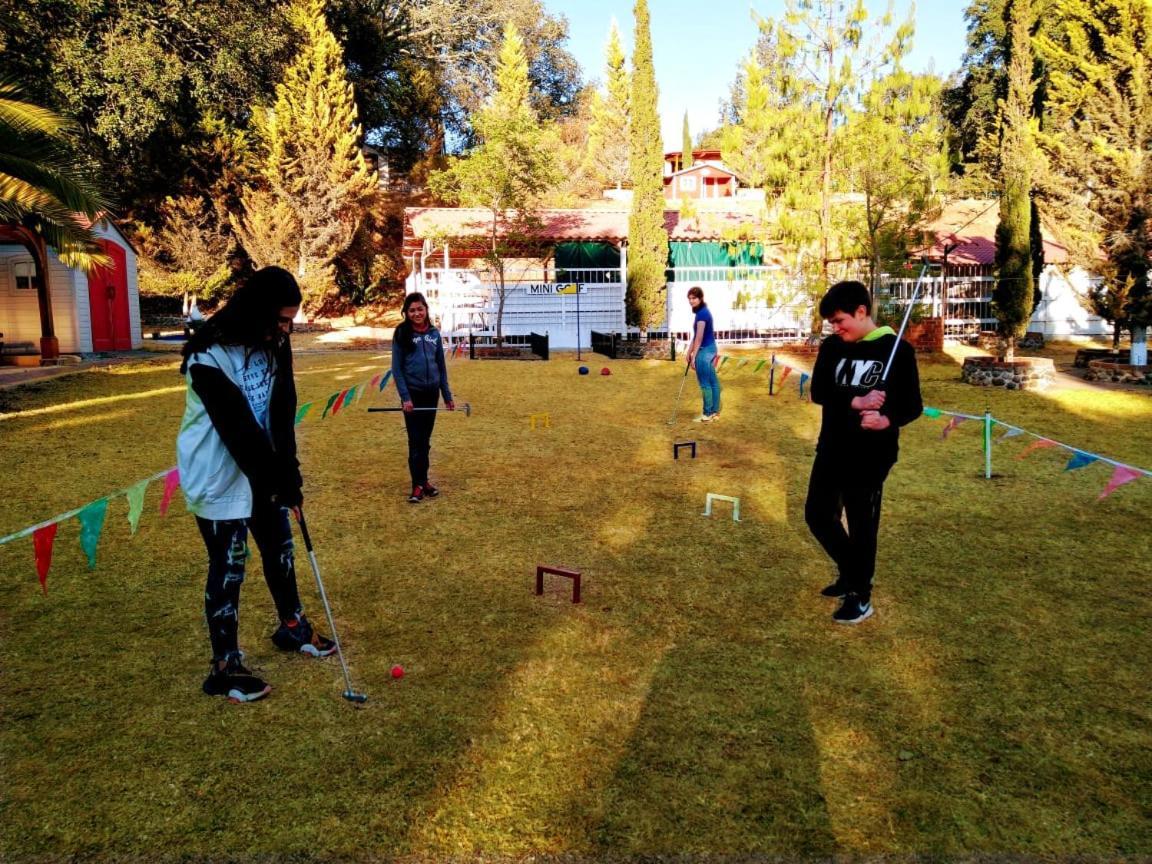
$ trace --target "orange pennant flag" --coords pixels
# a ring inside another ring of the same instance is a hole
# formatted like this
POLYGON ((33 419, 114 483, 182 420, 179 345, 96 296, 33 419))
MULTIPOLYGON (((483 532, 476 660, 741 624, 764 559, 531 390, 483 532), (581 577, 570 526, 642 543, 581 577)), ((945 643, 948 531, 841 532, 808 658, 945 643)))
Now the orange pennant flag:
POLYGON ((1020 461, 1036 450, 1046 448, 1057 446, 1057 442, 1043 438, 1039 438, 1031 443, 1015 457, 1020 461))

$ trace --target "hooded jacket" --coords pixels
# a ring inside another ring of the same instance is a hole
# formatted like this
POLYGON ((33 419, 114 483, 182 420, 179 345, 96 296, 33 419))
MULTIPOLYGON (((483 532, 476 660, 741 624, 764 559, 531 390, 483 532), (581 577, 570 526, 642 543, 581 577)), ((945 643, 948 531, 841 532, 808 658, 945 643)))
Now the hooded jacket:
POLYGON ((454 401, 449 387, 441 334, 436 327, 430 326, 423 334, 402 326, 395 329, 392 344, 392 372, 401 401, 411 401, 410 392, 414 390, 433 392, 439 390, 445 402, 454 401))

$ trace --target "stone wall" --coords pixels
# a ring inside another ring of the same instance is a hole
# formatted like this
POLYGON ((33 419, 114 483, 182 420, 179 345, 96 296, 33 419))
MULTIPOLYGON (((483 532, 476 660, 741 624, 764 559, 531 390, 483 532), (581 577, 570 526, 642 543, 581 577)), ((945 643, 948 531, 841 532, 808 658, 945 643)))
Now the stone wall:
POLYGON ((1001 387, 1008 390, 1045 390, 1055 382, 1055 367, 1053 361, 1047 358, 1022 358, 1011 361, 1002 361, 994 357, 969 357, 964 360, 962 371, 962 381, 977 386, 1001 387))
POLYGON ((1114 362, 1099 360, 1090 360, 1084 378, 1088 381, 1108 381, 1118 383, 1130 383, 1152 385, 1152 366, 1136 366, 1125 363, 1114 362))

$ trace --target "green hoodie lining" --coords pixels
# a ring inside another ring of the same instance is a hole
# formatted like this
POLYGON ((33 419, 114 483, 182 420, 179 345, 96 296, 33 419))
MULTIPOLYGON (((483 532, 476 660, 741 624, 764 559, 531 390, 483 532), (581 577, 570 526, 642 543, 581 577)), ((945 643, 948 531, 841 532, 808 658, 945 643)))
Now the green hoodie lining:
POLYGON ((880 326, 875 329, 863 337, 860 341, 873 341, 887 335, 896 335, 894 330, 889 326, 880 326))

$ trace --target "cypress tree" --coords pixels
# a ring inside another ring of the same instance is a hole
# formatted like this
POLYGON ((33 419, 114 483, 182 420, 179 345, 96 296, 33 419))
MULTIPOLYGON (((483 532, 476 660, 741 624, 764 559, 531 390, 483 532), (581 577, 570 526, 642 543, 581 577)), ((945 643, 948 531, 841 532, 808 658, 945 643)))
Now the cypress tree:
POLYGON ((343 53, 326 21, 324 0, 296 0, 288 13, 299 37, 299 52, 276 88, 276 99, 271 109, 254 112, 264 151, 260 169, 265 187, 246 191, 243 197, 244 214, 234 222, 242 244, 261 266, 274 263, 293 271, 301 282, 306 300, 316 300, 334 288, 334 258, 349 247, 377 185, 375 173, 368 168, 360 149, 362 137, 351 86, 346 77, 343 53))
POLYGON ((996 233, 998 282, 992 297, 1003 340, 1003 354, 1008 360, 1013 356, 1015 340, 1025 334, 1033 306, 1033 290, 1031 248, 1031 198, 1035 152, 1033 121, 1031 115, 1035 88, 1030 30, 1033 18, 1030 0, 1009 0, 1005 7, 1009 54, 1007 95, 1001 106, 1001 172, 1000 219, 996 233))
POLYGON ((657 107, 657 87, 655 79, 650 32, 650 19, 646 0, 636 0, 634 8, 635 26, 630 122, 631 170, 634 192, 629 220, 626 306, 628 321, 645 332, 664 318, 661 290, 665 285, 668 256, 668 238, 664 223, 663 158, 661 133, 657 107))
POLYGON ((607 184, 620 189, 630 176, 629 151, 629 106, 631 82, 616 23, 613 19, 605 52, 605 66, 606 82, 604 95, 593 93, 592 116, 585 156, 580 172, 600 186, 607 184))
POLYGON ((692 137, 690 131, 688 115, 687 110, 683 118, 682 141, 682 161, 681 170, 692 167, 694 163, 692 137))

